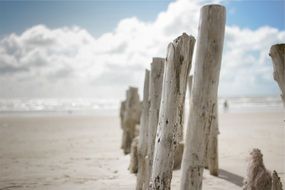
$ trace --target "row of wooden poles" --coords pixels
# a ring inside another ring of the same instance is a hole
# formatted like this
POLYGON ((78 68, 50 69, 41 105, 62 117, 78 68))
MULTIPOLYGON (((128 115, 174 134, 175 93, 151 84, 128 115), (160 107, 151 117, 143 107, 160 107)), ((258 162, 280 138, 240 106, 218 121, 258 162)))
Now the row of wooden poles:
MULTIPOLYGON (((141 103, 137 88, 131 86, 127 91, 127 99, 121 103, 120 115, 123 132, 122 143, 122 148, 125 154, 131 153, 130 171, 137 174, 137 190, 146 189, 165 190, 170 189, 173 169, 182 168, 180 190, 198 190, 202 188, 202 180, 204 167, 208 168, 212 175, 217 176, 219 171, 218 162, 218 105, 217 96, 224 38, 226 15, 226 11, 224 7, 220 5, 207 5, 201 8, 201 12, 197 43, 196 45, 195 66, 193 78, 188 76, 191 68, 195 42, 195 38, 184 33, 167 46, 167 58, 153 58, 150 69, 145 71, 145 75, 143 95, 143 100, 141 103), (183 140, 184 107, 187 84, 191 92, 190 101, 190 112, 187 127, 187 131, 185 140, 183 140)), ((284 70, 284 58, 283 60, 283 72, 284 70)))

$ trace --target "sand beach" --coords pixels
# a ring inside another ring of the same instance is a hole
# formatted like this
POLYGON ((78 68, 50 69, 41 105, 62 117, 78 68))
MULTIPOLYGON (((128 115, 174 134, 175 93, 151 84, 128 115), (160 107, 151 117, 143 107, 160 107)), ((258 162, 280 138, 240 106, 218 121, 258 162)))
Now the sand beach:
MULTIPOLYGON (((0 190, 16 189, 15 190, 35 189, 48 190, 108 190, 112 189, 129 190, 135 189, 136 181, 136 176, 128 171, 129 155, 125 156, 120 148, 121 138, 121 132, 119 117, 115 115, 106 116, 67 114, 5 114, 0 116, 0 190)), ((220 177, 211 177, 206 169, 204 174, 203 189, 210 190, 236 190, 241 189, 243 178, 246 172, 248 154, 252 148, 261 148, 265 164, 268 170, 277 170, 279 175, 285 184, 285 137, 284 112, 276 111, 270 112, 253 112, 221 113, 219 117, 220 130, 219 141, 220 177)), ((173 173, 172 189, 179 189, 180 169, 173 173)))

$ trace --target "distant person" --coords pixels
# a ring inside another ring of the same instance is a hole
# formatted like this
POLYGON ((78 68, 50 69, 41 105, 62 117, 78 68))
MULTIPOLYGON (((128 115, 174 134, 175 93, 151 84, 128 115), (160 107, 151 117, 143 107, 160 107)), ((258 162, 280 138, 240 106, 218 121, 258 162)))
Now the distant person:
POLYGON ((225 100, 224 103, 224 111, 227 112, 229 108, 229 106, 227 100, 225 100))

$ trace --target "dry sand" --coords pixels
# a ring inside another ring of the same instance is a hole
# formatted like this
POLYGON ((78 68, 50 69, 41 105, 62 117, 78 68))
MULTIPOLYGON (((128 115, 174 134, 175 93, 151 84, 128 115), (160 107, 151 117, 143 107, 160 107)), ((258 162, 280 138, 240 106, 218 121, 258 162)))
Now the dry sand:
MULTIPOLYGON (((131 190, 135 189, 136 177, 128 172, 129 156, 124 156, 120 149, 121 133, 118 117, 108 116, 77 116, 73 115, 59 116, 6 116, 1 115, 0 120, 0 190, 21 189, 54 190, 98 190, 103 189, 107 190, 114 189, 131 190)), ((242 181, 246 171, 246 159, 251 149, 256 147, 262 150, 266 167, 270 170, 276 169, 281 177, 284 185, 285 169, 285 136, 284 113, 278 112, 266 113, 226 113, 220 114, 220 129, 219 144, 220 166, 220 177, 211 177, 206 169, 204 175, 203 189, 210 190, 232 190, 241 189, 242 181)), ((179 189, 179 179, 180 171, 175 171, 173 175, 173 189, 179 189)))

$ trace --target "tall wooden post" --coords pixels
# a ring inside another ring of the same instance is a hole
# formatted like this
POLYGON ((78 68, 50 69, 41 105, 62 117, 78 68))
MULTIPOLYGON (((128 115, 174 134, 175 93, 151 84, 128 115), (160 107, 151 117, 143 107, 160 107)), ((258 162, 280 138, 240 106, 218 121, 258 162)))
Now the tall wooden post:
POLYGON ((162 86, 164 71, 165 59, 156 57, 157 58, 153 58, 153 60, 151 64, 150 81, 150 114, 149 125, 148 132, 149 130, 148 143, 148 147, 146 160, 148 164, 147 165, 145 181, 143 190, 144 189, 148 189, 149 181, 150 181, 151 171, 153 161, 153 157, 155 141, 159 116, 160 105, 161 101, 162 86))
POLYGON ((202 187, 202 179, 204 166, 205 148, 206 142, 207 142, 212 124, 217 119, 215 115, 215 110, 217 106, 217 95, 222 55, 224 36, 225 29, 226 11, 224 7, 220 5, 206 5, 201 8, 200 15, 200 22, 195 61, 195 67, 191 101, 190 106, 190 113, 189 124, 187 130, 185 146, 182 164, 181 190, 200 190, 202 187))
POLYGON ((138 140, 139 142, 138 136, 136 137, 132 140, 131 146, 130 159, 129 169, 131 173, 137 173, 138 169, 138 140))
POLYGON ((213 113, 213 117, 217 119, 213 120, 212 124, 210 128, 209 136, 208 137, 208 141, 206 141, 205 148, 204 164, 206 169, 209 169, 210 174, 214 176, 218 176, 219 169, 218 154, 218 137, 219 133, 218 122, 218 106, 216 106, 214 111, 213 113))
POLYGON ((125 128, 125 135, 123 141, 123 145, 125 155, 126 154, 130 153, 131 144, 136 135, 136 125, 139 123, 141 110, 141 105, 138 92, 138 88, 132 87, 130 87, 127 92, 126 109, 124 116, 124 124, 123 124, 125 128))
POLYGON ((285 44, 276 44, 272 46, 271 47, 270 51, 269 55, 270 55, 272 59, 274 72, 273 74, 274 80, 278 83, 279 87, 280 88, 282 93, 281 96, 283 103, 284 107, 285 105, 285 44))
MULTIPOLYGON (((182 124, 180 127, 180 130, 178 130, 178 142, 179 142, 177 147, 176 147, 174 163, 173 169, 176 170, 176 169, 180 169, 181 167, 182 158, 184 149, 184 143, 183 139, 184 133, 183 135, 184 128, 182 124)), ((192 76, 189 76, 187 80, 189 94, 189 98, 190 100, 190 96, 192 85, 192 76)), ((184 124, 184 116, 183 114, 183 119, 181 123, 184 124)), ((185 107, 184 105, 184 109, 185 111, 185 107)), ((184 113, 185 115, 185 112, 184 113)))
POLYGON ((124 117, 126 109, 126 101, 122 101, 120 107, 120 122, 121 128, 123 132, 122 136, 122 140, 121 149, 124 149, 124 141, 123 141, 125 134, 124 121, 124 117))
POLYGON ((124 118, 123 120, 125 109, 126 111, 126 101, 122 101, 120 107, 120 115, 121 127, 123 130, 123 122, 124 118))
MULTIPOLYGON (((276 44, 272 46, 271 47, 269 55, 271 56, 273 64, 273 68, 274 72, 273 74, 274 80, 278 83, 279 87, 280 88, 282 93, 281 96, 283 103, 284 107, 285 105, 285 44, 276 44)), ((280 179, 278 176, 276 171, 273 171, 272 178, 272 190, 282 190, 282 184, 280 179)))
POLYGON ((208 156, 204 157, 207 159, 205 161, 209 170, 211 175, 216 176, 218 176, 219 167, 218 156, 218 136, 219 132, 218 125, 218 106, 215 106, 215 109, 213 115, 215 118, 212 123, 212 125, 210 128, 210 132, 208 140, 208 143, 206 147, 206 155, 208 156))
POLYGON ((146 166, 147 164, 145 158, 147 154, 148 136, 149 115, 150 102, 149 101, 149 88, 150 76, 150 72, 149 70, 145 70, 144 90, 143 91, 143 99, 142 112, 140 126, 139 138, 138 149, 138 166, 137 183, 136 188, 137 190, 141 190, 143 189, 143 185, 145 181, 146 173, 146 166))
MULTIPOLYGON (((173 169, 176 170, 181 168, 182 156, 183 156, 184 146, 183 135, 184 137, 184 128, 183 124, 186 122, 184 122, 185 114, 185 103, 184 106, 184 113, 183 115, 181 124, 179 128, 178 129, 178 137, 177 141, 179 142, 175 152, 175 156, 173 169)), ((192 75, 187 78, 187 83, 189 95, 189 99, 190 99, 190 95, 192 86, 192 80, 193 76, 192 75)))
POLYGON ((173 167, 175 150, 178 143, 178 135, 177 131, 180 126, 182 121, 187 79, 191 65, 193 52, 195 41, 194 37, 190 36, 184 33, 168 45, 164 76, 159 116, 159 120, 157 132, 152 170, 150 184, 150 189, 157 190, 166 190, 170 189, 172 176, 172 171, 173 167))
MULTIPOLYGON (((188 87, 189 99, 189 101, 192 93, 193 76, 194 75, 190 75, 188 78, 188 87)), ((189 102, 190 104, 190 101, 189 102)))

